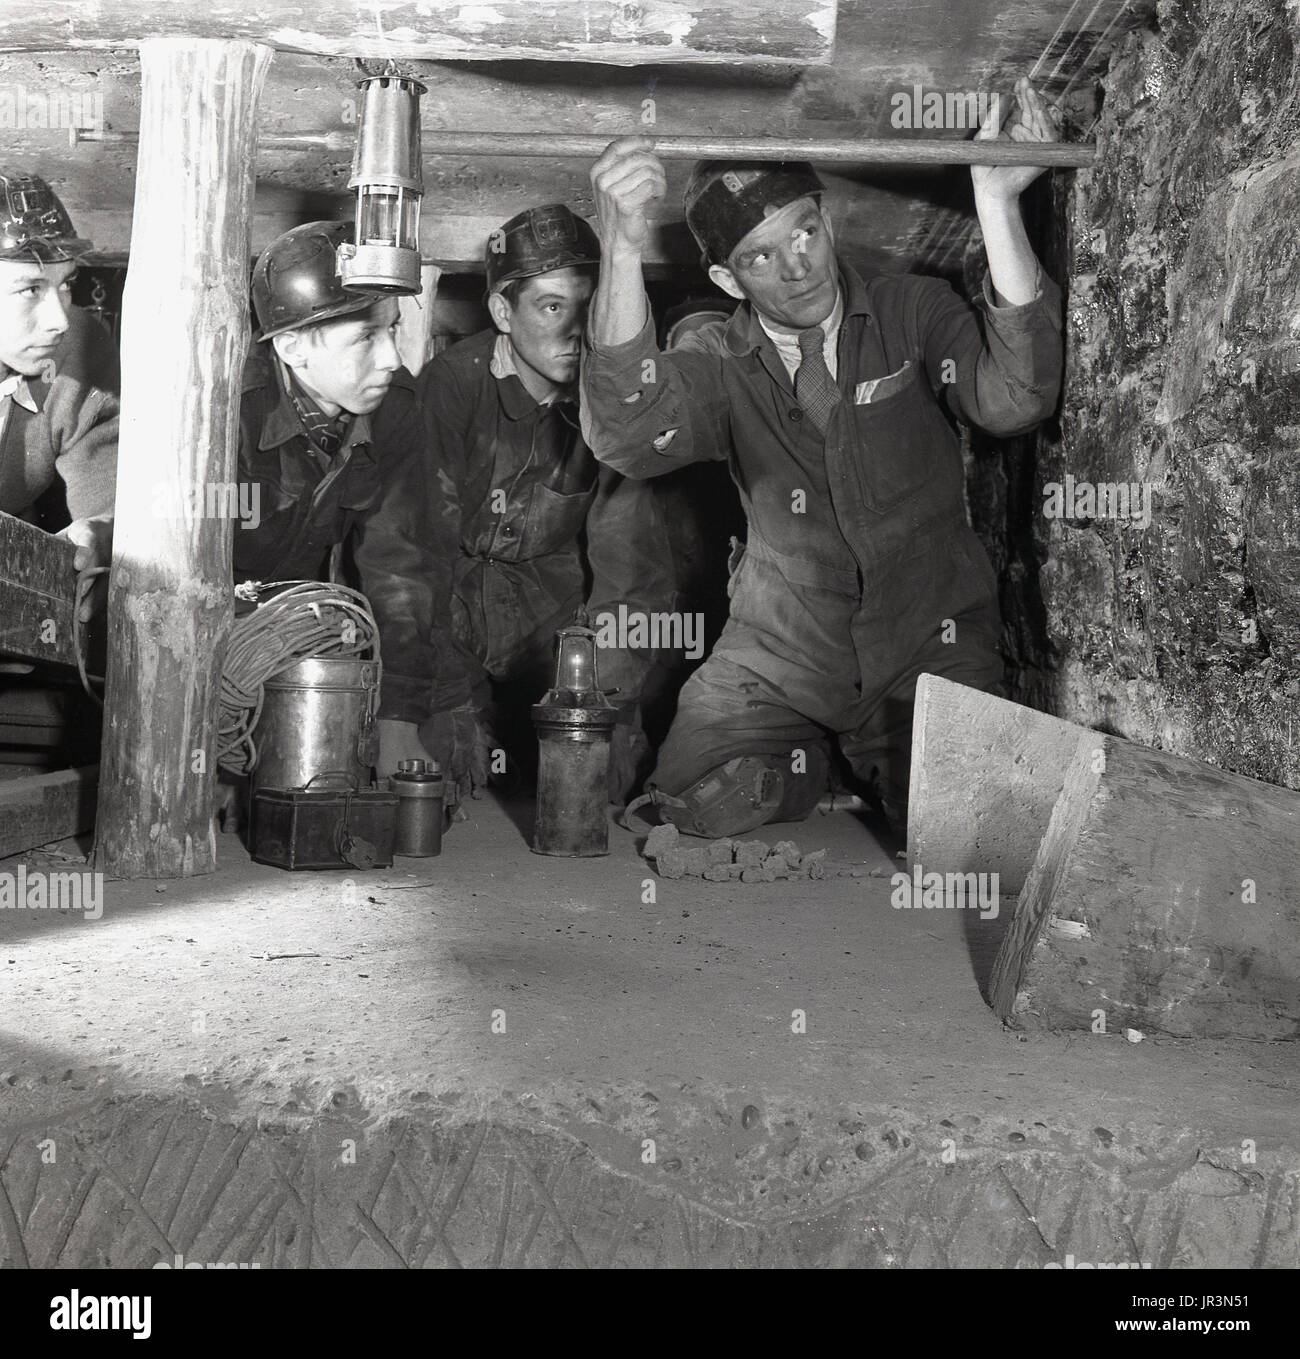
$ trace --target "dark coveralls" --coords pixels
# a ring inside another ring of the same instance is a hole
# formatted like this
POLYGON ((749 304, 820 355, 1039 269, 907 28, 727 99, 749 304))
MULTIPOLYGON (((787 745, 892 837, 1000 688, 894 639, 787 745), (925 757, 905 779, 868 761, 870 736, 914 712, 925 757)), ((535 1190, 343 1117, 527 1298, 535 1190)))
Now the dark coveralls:
POLYGON ((377 411, 351 418, 338 452, 330 460, 311 441, 277 375, 269 345, 251 351, 244 370, 238 477, 259 487, 261 523, 255 528, 234 527, 234 581, 327 580, 333 547, 342 545, 340 577, 367 596, 379 630, 383 669, 378 717, 421 724, 433 713, 455 706, 460 695, 435 680, 437 651, 449 647, 451 568, 455 547, 453 502, 429 471, 425 449, 425 431, 411 374, 399 368, 377 411))
MULTIPOLYGON (((989 690, 1002 682, 996 577, 966 517, 961 452, 944 412, 1000 435, 1025 430, 1045 418, 1055 406, 1061 367, 1059 290, 1040 271, 1038 296, 1026 305, 994 307, 989 291, 973 310, 942 281, 916 276, 882 276, 866 282, 841 264, 845 309, 837 346, 838 403, 824 437, 800 409, 785 367, 748 303, 660 358, 649 321, 639 336, 617 347, 587 346, 582 369, 583 430, 600 461, 630 476, 649 477, 699 459, 727 459, 748 519, 748 546, 731 582, 731 616, 709 658, 686 684, 651 782, 674 796, 737 755, 764 756, 789 775, 792 751, 835 736, 856 777, 875 788, 894 817, 906 807, 912 708, 917 676, 926 671, 989 690)), ((806 815, 822 790, 809 781, 798 804, 782 803, 782 816, 806 815)))
MULTIPOLYGON (((539 404, 514 373, 497 379, 490 370, 498 332, 487 329, 445 350, 424 368, 416 381, 431 429, 432 461, 454 482, 462 514, 452 607, 453 627, 468 683, 485 712, 492 681, 507 685, 514 717, 499 709, 491 715, 503 740, 510 729, 522 754, 532 745, 527 707, 554 683, 555 634, 585 601, 593 622, 601 611, 672 609, 672 569, 652 489, 600 467, 583 440, 573 399, 539 404)), ((616 732, 616 744, 636 743, 634 706, 658 674, 653 650, 603 647, 596 653, 601 687, 619 689, 615 700, 626 721, 616 732)))

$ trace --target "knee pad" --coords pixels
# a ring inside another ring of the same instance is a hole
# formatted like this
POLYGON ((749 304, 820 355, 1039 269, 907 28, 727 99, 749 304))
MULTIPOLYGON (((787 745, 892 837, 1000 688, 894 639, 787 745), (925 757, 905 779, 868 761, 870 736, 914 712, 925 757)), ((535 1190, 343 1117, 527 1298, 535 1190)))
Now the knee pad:
POLYGON ((765 760, 757 757, 736 757, 707 774, 676 796, 666 795, 657 791, 648 796, 664 821, 675 825, 684 833, 710 838, 743 834, 775 818, 781 806, 785 785, 782 774, 765 760))

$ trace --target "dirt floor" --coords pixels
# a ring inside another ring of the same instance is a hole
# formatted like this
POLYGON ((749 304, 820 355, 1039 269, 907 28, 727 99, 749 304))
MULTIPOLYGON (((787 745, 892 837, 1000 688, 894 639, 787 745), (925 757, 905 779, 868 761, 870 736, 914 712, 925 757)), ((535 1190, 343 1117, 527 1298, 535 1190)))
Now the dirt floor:
MULTIPOLYGON (((761 836, 791 840, 862 876, 758 885, 658 879, 630 833, 614 827, 608 859, 557 861, 528 851, 529 806, 484 799, 447 836, 443 856, 370 873, 289 873, 253 864, 234 838, 222 838, 218 873, 189 881, 105 883, 102 919, 45 910, 0 910, 0 1264, 151 1264, 160 1259, 231 1265, 443 1264, 1145 1266, 1300 1264, 1300 1045, 1071 1034, 1017 1035, 1000 1027, 977 984, 1002 925, 969 911, 894 909, 889 878, 903 863, 858 812, 836 810, 761 836)), ((23 858, 28 870, 78 870, 75 843, 23 858)))

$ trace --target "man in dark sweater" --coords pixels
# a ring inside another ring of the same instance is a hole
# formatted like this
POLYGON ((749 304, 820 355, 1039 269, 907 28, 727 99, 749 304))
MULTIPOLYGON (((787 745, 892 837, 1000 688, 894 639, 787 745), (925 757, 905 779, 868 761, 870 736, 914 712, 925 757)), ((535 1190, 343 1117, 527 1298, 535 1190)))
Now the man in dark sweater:
MULTIPOLYGON (((0 172, 0 510, 67 537, 77 545, 74 569, 109 565, 116 471, 119 377, 113 342, 89 317, 71 304, 71 287, 80 259, 92 249, 91 242, 77 236, 64 207, 41 178, 0 172)), ((90 599, 81 605, 83 622, 91 615, 90 599)))

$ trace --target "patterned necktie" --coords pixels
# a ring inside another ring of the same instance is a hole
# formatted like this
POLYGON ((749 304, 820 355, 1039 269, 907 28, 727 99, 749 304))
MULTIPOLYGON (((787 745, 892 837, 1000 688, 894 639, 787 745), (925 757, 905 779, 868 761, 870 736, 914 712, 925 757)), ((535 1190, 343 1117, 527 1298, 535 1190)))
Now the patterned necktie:
POLYGON ((840 394, 831 376, 825 360, 824 351, 825 335, 820 325, 801 332, 798 339, 802 359, 795 378, 795 394, 799 403, 823 435, 828 428, 832 414, 840 399, 840 394))
POLYGON ((287 389, 299 419, 309 439, 327 458, 332 460, 341 446, 349 417, 343 414, 333 418, 327 416, 297 380, 291 371, 286 368, 285 373, 287 389))

